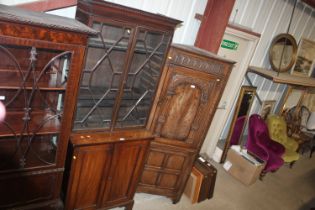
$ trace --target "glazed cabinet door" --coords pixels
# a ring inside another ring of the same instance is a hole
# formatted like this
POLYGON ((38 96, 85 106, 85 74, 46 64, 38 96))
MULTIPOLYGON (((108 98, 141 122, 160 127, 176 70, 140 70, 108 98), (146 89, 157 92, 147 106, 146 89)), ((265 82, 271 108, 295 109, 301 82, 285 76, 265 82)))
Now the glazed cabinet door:
POLYGON ((158 140, 163 141, 167 141, 167 143, 191 147, 196 148, 200 147, 205 135, 216 106, 217 101, 220 96, 220 91, 221 79, 213 75, 200 72, 184 67, 169 65, 168 73, 167 73, 155 114, 153 122, 153 128, 158 140))
POLYGON ((120 203, 128 202, 133 196, 138 182, 138 178, 143 167, 145 154, 147 149, 149 145, 149 141, 145 140, 141 141, 125 142, 117 143, 115 146, 112 162, 112 165, 110 170, 102 200, 102 207, 110 206, 114 206, 120 203))
POLYGON ((6 118, 0 122, 0 174, 15 171, 24 171, 36 168, 55 167, 58 155, 59 139, 63 114, 64 101, 68 77, 72 54, 70 51, 66 51, 64 46, 56 44, 55 49, 47 49, 44 45, 29 41, 28 45, 15 46, 14 42, 22 41, 20 39, 12 38, 3 43, 4 38, 1 36, 0 47, 0 56, 2 60, 0 63, 0 99, 6 108, 6 118))
POLYGON ((122 89, 122 96, 120 101, 118 114, 115 126, 118 129, 129 127, 145 127, 149 116, 153 101, 155 97, 156 89, 163 67, 166 51, 171 39, 171 34, 160 31, 155 31, 142 27, 138 27, 134 39, 135 45, 133 49, 133 53, 128 70, 127 74, 124 79, 124 86, 122 89))
POLYGON ((97 209, 99 206, 99 198, 103 191, 103 189, 106 183, 105 182, 110 166, 112 156, 113 148, 113 144, 106 144, 104 145, 91 146, 81 147, 75 148, 73 153, 71 170, 69 186, 67 199, 66 204, 66 209, 97 209))

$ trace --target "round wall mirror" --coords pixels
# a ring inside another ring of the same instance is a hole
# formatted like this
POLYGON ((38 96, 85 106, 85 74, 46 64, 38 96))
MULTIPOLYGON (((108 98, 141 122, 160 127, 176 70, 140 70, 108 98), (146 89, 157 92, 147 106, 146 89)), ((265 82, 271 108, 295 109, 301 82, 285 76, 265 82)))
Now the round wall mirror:
POLYGON ((292 35, 288 34, 278 34, 273 40, 270 47, 269 52, 269 58, 272 69, 278 72, 285 72, 291 69, 294 64, 296 60, 297 52, 297 44, 295 39, 292 35))

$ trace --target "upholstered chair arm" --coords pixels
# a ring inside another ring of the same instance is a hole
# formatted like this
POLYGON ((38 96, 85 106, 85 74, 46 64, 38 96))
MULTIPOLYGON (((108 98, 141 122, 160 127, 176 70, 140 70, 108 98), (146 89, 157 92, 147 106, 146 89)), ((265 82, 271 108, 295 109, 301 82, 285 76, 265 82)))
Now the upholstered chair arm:
POLYGON ((295 140, 295 139, 288 137, 287 140, 286 144, 290 150, 295 151, 297 151, 299 145, 298 144, 295 140))

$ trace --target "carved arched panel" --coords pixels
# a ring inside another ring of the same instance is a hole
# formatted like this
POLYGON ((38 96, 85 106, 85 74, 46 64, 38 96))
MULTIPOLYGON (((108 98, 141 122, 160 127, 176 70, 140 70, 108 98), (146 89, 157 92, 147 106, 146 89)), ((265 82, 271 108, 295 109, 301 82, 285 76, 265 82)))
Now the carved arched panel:
POLYGON ((170 139, 175 139, 186 143, 193 144, 196 139, 193 133, 198 131, 199 127, 205 127, 201 124, 206 123, 201 120, 202 112, 206 111, 209 104, 210 99, 213 95, 212 91, 217 81, 213 78, 211 79, 207 78, 195 77, 177 72, 173 72, 169 74, 168 85, 164 92, 158 105, 159 112, 155 126, 155 134, 160 137, 170 139))

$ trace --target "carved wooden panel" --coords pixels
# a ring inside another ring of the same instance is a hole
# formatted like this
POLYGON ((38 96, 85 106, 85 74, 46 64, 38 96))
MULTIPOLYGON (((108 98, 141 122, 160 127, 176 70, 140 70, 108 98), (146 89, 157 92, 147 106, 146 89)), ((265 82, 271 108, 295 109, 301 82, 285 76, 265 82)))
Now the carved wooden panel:
POLYGON ((199 58, 190 56, 182 53, 176 52, 175 51, 174 59, 170 62, 172 63, 183 66, 201 71, 208 73, 220 75, 223 75, 224 73, 224 65, 218 62, 214 62, 212 61, 206 60, 199 58))
POLYGON ((189 144, 198 145, 198 141, 205 131, 204 129, 200 133, 200 128, 205 128, 208 123, 207 116, 205 117, 203 113, 212 111, 214 107, 211 99, 209 98, 215 99, 218 97, 214 91, 216 86, 218 86, 220 80, 214 77, 209 77, 209 75, 203 75, 204 73, 199 72, 198 76, 192 77, 187 68, 178 68, 174 69, 170 68, 170 71, 166 79, 166 84, 163 88, 161 98, 158 104, 157 113, 154 130, 155 134, 160 137, 176 140, 189 144))
POLYGON ((174 203, 178 202, 183 192, 197 154, 198 154, 208 130, 232 67, 233 63, 201 49, 184 45, 174 44, 171 48, 164 70, 166 71, 162 76, 162 81, 157 92, 159 96, 155 103, 156 105, 150 126, 156 136, 155 140, 151 143, 149 155, 138 188, 139 192, 151 193, 170 197, 174 203))
POLYGON ((162 145, 158 143, 152 143, 150 148, 149 155, 145 167, 144 171, 140 180, 139 187, 138 187, 141 192, 152 192, 153 189, 155 193, 164 195, 167 194, 171 195, 172 193, 176 197, 181 188, 182 188, 186 178, 190 174, 191 168, 195 159, 195 155, 193 151, 187 150, 180 148, 180 149, 168 146, 162 145))

